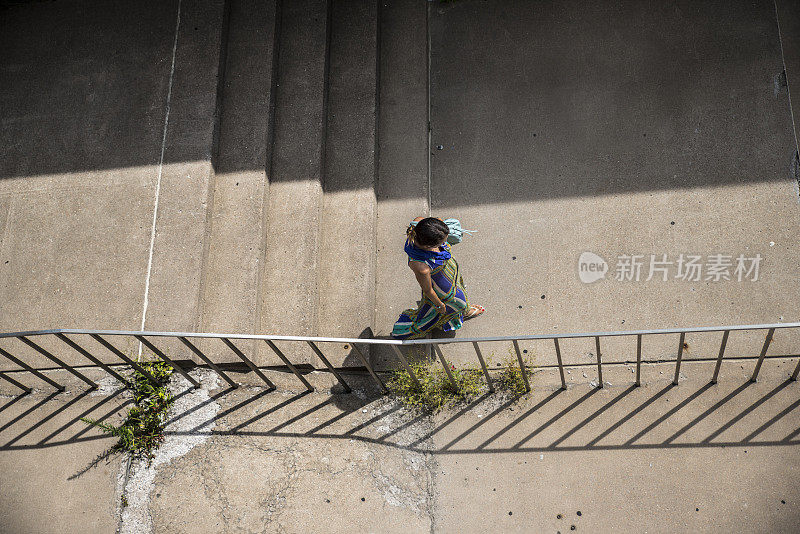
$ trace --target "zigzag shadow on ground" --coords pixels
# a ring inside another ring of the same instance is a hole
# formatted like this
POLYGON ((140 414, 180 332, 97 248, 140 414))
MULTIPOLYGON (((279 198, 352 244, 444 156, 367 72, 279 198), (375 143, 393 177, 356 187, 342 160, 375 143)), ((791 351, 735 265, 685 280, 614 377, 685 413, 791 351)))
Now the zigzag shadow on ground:
MULTIPOLYGON (((290 393, 255 387, 217 390, 205 401, 168 419, 166 436, 204 435, 231 438, 269 439, 278 438, 330 440, 354 440, 415 452, 435 454, 456 454, 739 447, 800 445, 800 427, 787 417, 800 405, 800 396, 789 379, 753 396, 757 383, 745 381, 713 402, 708 398, 719 385, 705 384, 697 388, 668 385, 653 392, 631 385, 618 391, 585 388, 583 384, 565 390, 541 388, 528 398, 505 397, 487 393, 470 403, 434 417, 408 411, 389 397, 384 396, 364 378, 352 379, 362 381, 356 388, 357 394, 320 395, 312 392, 290 393), (170 426, 209 403, 220 403, 220 412, 187 430, 171 431, 170 426), (793 429, 778 439, 757 439, 778 423, 793 429), (680 400, 667 409, 660 409, 670 395, 680 395, 680 400), (719 439, 723 433, 737 434, 741 439, 719 439), (736 401, 747 397, 746 405, 734 406, 736 401), (782 393, 782 405, 774 401, 782 393), (758 409, 760 417, 748 417, 758 409)), ((12 397, 0 406, 0 451, 18 451, 47 448, 109 438, 80 420, 83 416, 109 422, 131 402, 120 397, 121 390, 107 396, 91 397, 89 392, 80 393, 65 401, 59 392, 40 398, 27 394, 12 397)))

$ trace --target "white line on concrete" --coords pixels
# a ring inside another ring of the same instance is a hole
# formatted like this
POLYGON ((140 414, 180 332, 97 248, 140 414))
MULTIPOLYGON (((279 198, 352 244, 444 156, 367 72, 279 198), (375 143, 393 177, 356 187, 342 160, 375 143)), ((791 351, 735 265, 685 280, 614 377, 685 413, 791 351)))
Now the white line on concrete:
POLYGON ((427 79, 426 87, 427 97, 427 198, 427 211, 426 216, 430 218, 432 207, 432 163, 431 159, 432 143, 431 106, 431 58, 432 40, 430 28, 430 19, 431 5, 429 1, 426 6, 426 53, 427 57, 426 61, 427 79))
POLYGON ((774 0, 774 4, 779 41, 781 52, 781 57, 784 68, 784 73, 786 80, 787 92, 790 110, 790 116, 792 120, 792 124, 795 141, 795 146, 797 153, 800 153, 800 142, 798 142, 797 128, 795 122, 790 89, 789 82, 789 77, 786 65, 782 36, 780 27, 779 14, 777 4, 777 0, 774 0))
MULTIPOLYGON (((165 119, 162 137, 162 141, 157 180, 155 191, 154 200, 153 220, 151 230, 147 270, 146 275, 141 330, 144 330, 149 299, 149 288, 152 269, 152 265, 157 218, 165 150, 170 110, 171 93, 173 84, 176 57, 176 53, 180 23, 181 0, 178 0, 175 31, 173 44, 170 75, 169 79, 165 110, 165 119)), ((138 348, 138 357, 141 358, 142 350, 142 343, 140 342, 138 348)))

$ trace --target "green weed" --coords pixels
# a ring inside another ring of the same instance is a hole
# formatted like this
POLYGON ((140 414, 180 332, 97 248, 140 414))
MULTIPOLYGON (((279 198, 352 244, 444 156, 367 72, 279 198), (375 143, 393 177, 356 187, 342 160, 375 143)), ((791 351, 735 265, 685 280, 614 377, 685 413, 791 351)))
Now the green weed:
POLYGON ((125 421, 117 426, 88 418, 80 418, 85 423, 98 428, 104 432, 120 439, 111 449, 126 452, 135 456, 152 458, 154 449, 163 441, 163 429, 167 411, 173 402, 173 395, 165 388, 173 371, 171 366, 163 362, 143 362, 138 365, 146 370, 156 379, 158 386, 153 385, 146 376, 134 369, 128 383, 134 393, 134 406, 129 409, 125 421))
MULTIPOLYGON (((419 362, 410 364, 419 382, 419 387, 414 383, 406 370, 397 370, 392 373, 387 385, 391 393, 407 408, 433 413, 449 407, 470 402, 487 392, 488 388, 480 367, 469 367, 457 369, 451 363, 451 371, 457 387, 453 386, 447 374, 438 362, 419 362)), ((514 396, 520 396, 526 393, 525 383, 515 358, 504 361, 504 366, 498 377, 493 375, 492 380, 496 391, 510 394, 514 396)))
MULTIPOLYGON (((507 358, 503 363, 501 372, 495 380, 495 389, 507 391, 513 395, 520 396, 526 393, 526 385, 519 366, 517 358, 507 358)), ((531 362, 524 361, 527 368, 531 362)), ((530 379, 530 375, 527 377, 530 379)))
MULTIPOLYGON (((494 378, 496 389, 507 392, 513 395, 520 396, 526 393, 525 381, 520 371, 518 359, 516 353, 512 348, 509 348, 499 364, 500 370, 499 376, 494 378)), ((535 355, 531 354, 523 355, 523 362, 527 370, 529 381, 531 378, 531 369, 534 364, 535 355)), ((493 350, 486 359, 490 368, 495 367, 494 363, 496 355, 493 350)))
POLYGON ((451 365, 451 371, 455 380, 457 387, 453 387, 452 383, 440 364, 420 362, 410 364, 415 375, 419 382, 421 387, 417 387, 412 380, 408 372, 404 370, 394 371, 387 385, 390 390, 406 408, 419 409, 434 413, 446 407, 462 402, 468 402, 480 396, 485 391, 485 384, 480 369, 456 369, 451 365))

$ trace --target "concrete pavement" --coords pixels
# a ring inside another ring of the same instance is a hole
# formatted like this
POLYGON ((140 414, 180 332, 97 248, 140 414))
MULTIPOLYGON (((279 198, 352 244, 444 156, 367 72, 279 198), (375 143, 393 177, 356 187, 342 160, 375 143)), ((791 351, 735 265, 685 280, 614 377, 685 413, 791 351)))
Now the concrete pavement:
MULTIPOLYGON (((220 43, 223 2, 184 3, 178 19, 178 2, 151 2, 125 7, 99 2, 67 2, 54 7, 41 4, 3 6, 3 56, 0 67, 4 79, 2 136, 3 156, 0 160, 0 222, 0 268, 1 322, 3 331, 46 327, 53 324, 90 327, 114 324, 116 328, 197 328, 209 193, 220 43)), ((129 342, 124 349, 137 350, 137 343, 129 342)))
MULTIPOLYGON (((487 308, 486 316, 467 325, 462 335, 520 334, 663 328, 677 326, 791 322, 800 317, 797 298, 800 258, 795 231, 800 221, 796 176, 790 172, 795 145, 788 91, 772 82, 784 67, 773 2, 682 4, 667 7, 657 2, 531 4, 509 1, 500 12, 483 1, 431 4, 431 121, 432 149, 432 209, 435 216, 456 218, 479 232, 454 248, 471 299, 487 308), (579 277, 579 257, 587 251, 607 262, 606 278, 586 284, 579 277), (762 258, 758 280, 733 275, 737 256, 762 258), (680 257, 697 256, 705 269, 699 279, 679 277, 680 257), (708 265, 715 255, 730 256, 729 280, 709 278, 708 265), (625 271, 625 255, 643 262, 639 276, 625 271), (666 264, 650 278, 651 259, 666 264)), ((715 356, 720 337, 689 336, 690 357, 715 356)), ((654 359, 676 355, 678 338, 651 339, 644 355, 654 359)), ((756 354, 764 340, 762 335, 736 337, 734 352, 756 354)), ((633 353, 630 339, 606 346, 607 357, 614 359, 633 353)), ((775 354, 792 354, 798 338, 785 335, 771 347, 775 354)), ((593 345, 572 344, 568 356, 592 357, 593 345)), ((552 359, 552 346, 540 350, 552 359)))
POLYGON ((76 421, 81 414, 115 417, 125 397, 106 386, 99 395, 80 391, 52 396, 39 391, 15 401, 5 396, 0 414, 3 473, 2 511, 6 532, 48 531, 53 503, 57 503, 60 531, 80 531, 89 516, 97 532, 114 532, 120 519, 120 532, 330 531, 477 532, 492 528, 507 531, 565 532, 574 524, 577 531, 662 532, 793 532, 797 519, 800 420, 798 383, 786 381, 797 360, 776 359, 765 364, 758 383, 748 382, 753 361, 724 363, 717 385, 708 385, 713 363, 686 362, 679 386, 671 386, 672 364, 645 364, 641 388, 632 387, 633 375, 627 366, 607 367, 605 389, 590 388, 578 367, 569 369, 567 390, 561 392, 557 372, 539 371, 532 377, 533 393, 518 399, 488 394, 469 404, 427 418, 405 410, 388 397, 381 397, 366 377, 350 377, 353 394, 308 393, 286 381, 273 393, 253 384, 232 391, 207 371, 192 371, 203 387, 195 391, 180 377, 171 386, 178 399, 168 418, 167 437, 151 465, 135 464, 126 478, 119 476, 119 460, 88 467, 110 442, 76 421), (41 469, 19 469, 35 462, 41 469), (118 506, 124 494, 128 507, 118 506))
POLYGON ((791 532, 799 516, 792 505, 800 498, 794 475, 800 464, 797 452, 798 384, 783 382, 794 362, 785 361, 771 365, 758 384, 748 384, 750 365, 725 365, 718 386, 706 385, 713 364, 689 364, 679 387, 670 386, 670 365, 647 366, 642 388, 631 388, 632 376, 627 367, 608 372, 612 387, 594 390, 573 370, 568 391, 557 392, 557 374, 539 373, 534 378, 534 394, 515 402, 492 395, 468 407, 421 419, 358 387, 355 395, 330 396, 289 391, 274 395, 242 390, 214 398, 221 408, 208 441, 158 472, 155 488, 161 494, 149 504, 157 531, 195 532, 210 528, 225 531, 266 528, 273 531, 334 530, 429 532, 501 530, 527 532, 566 532, 573 523, 578 531, 661 532, 688 531, 727 532, 791 532), (199 487, 200 517, 186 509, 183 487, 199 487))
MULTIPOLYGON (((375 276, 375 293, 348 300, 336 328, 387 334, 397 314, 419 295, 402 253, 404 225, 416 215, 455 216, 479 232, 456 248, 471 297, 489 310, 459 334, 485 335, 798 320, 796 141, 789 102, 798 55, 792 2, 760 3, 654 3, 536 4, 509 1, 501 12, 480 1, 452 3, 383 2, 376 15, 378 55, 347 40, 328 45, 322 4, 318 3, 313 44, 303 37, 303 13, 239 2, 184 3, 179 25, 176 2, 140 7, 71 2, 3 7, 3 84, 0 174, 0 330, 57 326, 139 329, 148 295, 147 328, 262 331, 270 321, 289 296, 297 327, 312 333, 321 313, 309 301, 335 311, 348 286, 328 282, 354 259, 342 257, 318 273, 314 246, 324 231, 314 206, 328 207, 327 251, 345 250, 357 238, 356 257, 375 239, 375 273, 335 279, 358 288, 375 276), (689 281, 670 279, 580 282, 577 257, 588 250, 607 260, 612 275, 620 255, 763 255, 759 281, 689 281), (359 52, 358 93, 339 86, 354 48, 359 52), (364 229, 343 225, 351 205, 364 229), (371 83, 375 83, 375 132, 370 131, 371 83), (433 152, 427 154, 429 90, 433 152), (430 87, 425 25, 431 28, 430 87), (282 64, 276 64, 274 43, 284 43, 282 64), (275 175, 268 173, 274 143, 275 175)), ((118 417, 120 397, 88 394, 65 373, 47 372, 68 384, 68 393, 52 396, 45 387, 21 398, 6 381, 0 384, 0 509, 5 530, 167 531, 252 530, 434 530, 605 531, 792 531, 797 520, 797 385, 783 382, 797 361, 771 357, 796 353, 798 334, 778 332, 757 384, 746 384, 755 361, 727 359, 718 386, 706 386, 714 364, 691 361, 716 355, 720 334, 689 336, 680 386, 670 387, 672 365, 644 364, 642 388, 632 389, 630 365, 603 369, 607 387, 592 390, 594 349, 591 339, 561 344, 569 368, 567 392, 556 392, 557 378, 544 370, 533 375, 533 396, 514 402, 497 396, 429 419, 404 412, 360 376, 353 395, 328 394, 334 384, 324 372, 309 377, 322 391, 306 395, 291 374, 269 372, 279 391, 267 393, 250 374, 235 376, 247 386, 231 393, 200 370, 203 387, 190 392, 179 378, 174 385, 182 400, 172 413, 167 442, 154 466, 136 465, 120 480, 119 462, 99 465, 74 478, 110 444, 76 422, 81 413, 118 417)), ((675 358, 678 338, 645 339, 645 360, 675 358)), ((728 356, 757 355, 763 334, 730 336, 728 356)), ((633 359, 633 339, 603 341, 604 361, 633 359)), ((551 343, 522 343, 534 365, 555 362, 551 343)), ((51 365, 16 340, 1 345, 38 366, 51 365)), ((71 362, 87 363, 67 346, 50 339, 44 347, 71 362)), ((483 352, 496 363, 512 355, 509 344, 487 344, 483 352)), ((447 346, 447 356, 459 366, 475 357, 447 346)), ((342 346, 345 364, 359 364, 342 346)), ((187 354, 178 344, 169 355, 187 354)))
POLYGON ((0 533, 115 532, 118 524, 118 511, 121 504, 121 490, 125 459, 118 454, 105 457, 105 453, 117 441, 79 421, 82 416, 117 424, 131 399, 108 379, 100 392, 89 392, 76 387, 65 393, 55 393, 50 390, 36 390, 31 394, 20 396, 6 385, 0 386, 0 506, 0 533))

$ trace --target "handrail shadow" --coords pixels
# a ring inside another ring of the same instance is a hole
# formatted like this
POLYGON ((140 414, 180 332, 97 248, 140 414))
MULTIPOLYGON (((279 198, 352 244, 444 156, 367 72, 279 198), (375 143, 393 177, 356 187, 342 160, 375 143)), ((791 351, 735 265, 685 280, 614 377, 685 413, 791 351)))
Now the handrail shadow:
MULTIPOLYGON (((171 415, 164 434, 168 436, 200 435, 354 440, 415 452, 435 454, 478 454, 510 452, 622 450, 782 445, 798 445, 799 427, 781 439, 756 439, 778 423, 789 424, 787 417, 800 407, 800 391, 788 387, 795 382, 788 380, 737 407, 731 403, 756 383, 745 381, 706 408, 701 405, 715 386, 708 383, 692 389, 669 384, 637 400, 631 394, 645 389, 631 385, 620 391, 574 388, 568 390, 539 388, 525 405, 524 398, 487 393, 465 405, 434 417, 405 410, 396 400, 382 396, 329 395, 323 396, 305 391, 286 397, 268 388, 220 389, 201 403, 171 415), (213 401, 221 404, 219 413, 187 430, 171 430, 171 425, 213 401), (622 433, 622 426, 630 427, 634 417, 638 422, 631 436, 614 443, 600 444, 622 433), (667 409, 659 409, 669 392, 680 392, 681 400, 667 409), (666 438, 651 443, 655 431, 672 424, 676 427, 666 438), (721 435, 734 429, 745 437, 738 440, 718 440, 721 435), (679 415, 691 405, 699 413, 688 419, 679 415), (783 391, 783 404, 772 402, 783 391), (689 439, 690 431, 704 435, 689 439), (761 417, 748 417, 758 409, 761 417), (592 401, 596 406, 584 408, 592 401)), ((90 416, 102 421, 112 418, 131 403, 117 392, 91 397, 89 391, 64 400, 58 392, 40 398, 26 392, 10 399, 0 408, 0 451, 40 449, 108 438, 97 430, 82 423, 81 418, 90 416)))

